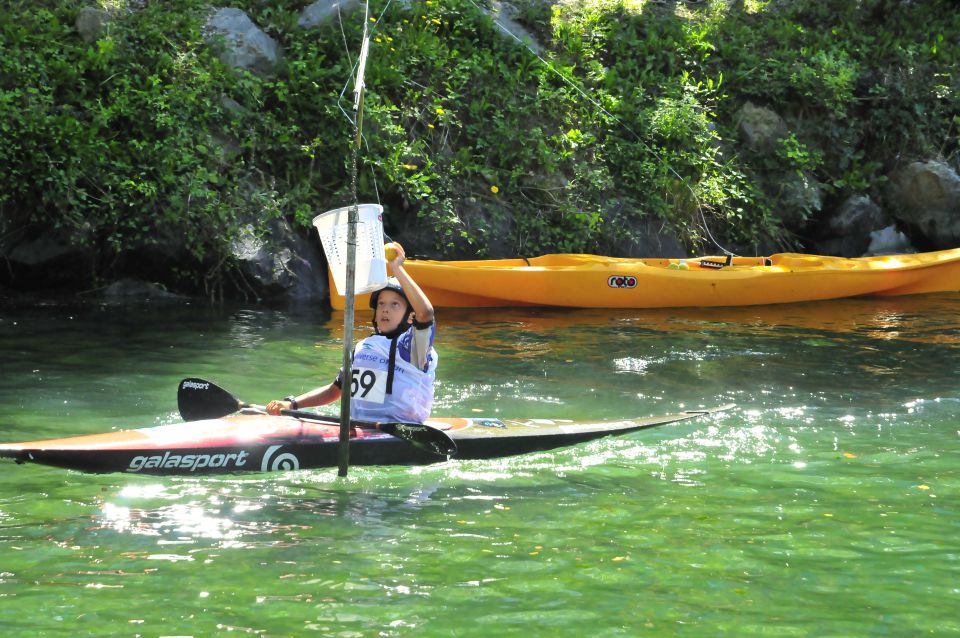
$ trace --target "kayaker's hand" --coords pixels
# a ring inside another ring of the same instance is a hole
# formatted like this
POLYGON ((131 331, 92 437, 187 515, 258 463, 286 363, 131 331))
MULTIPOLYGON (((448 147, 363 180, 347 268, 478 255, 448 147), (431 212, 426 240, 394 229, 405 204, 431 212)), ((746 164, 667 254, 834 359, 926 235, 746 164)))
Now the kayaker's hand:
POLYGON ((281 410, 290 410, 292 407, 289 401, 281 400, 272 400, 266 405, 266 409, 269 414, 274 415, 280 415, 281 410))

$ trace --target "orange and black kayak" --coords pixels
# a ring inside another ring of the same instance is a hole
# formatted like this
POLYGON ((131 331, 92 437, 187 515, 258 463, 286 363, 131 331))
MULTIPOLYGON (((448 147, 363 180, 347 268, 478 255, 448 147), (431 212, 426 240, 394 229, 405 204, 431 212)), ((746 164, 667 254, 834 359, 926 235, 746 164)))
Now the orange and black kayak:
MULTIPOLYGON (((240 414, 173 424, 40 441, 0 444, 0 455, 20 463, 35 463, 94 473, 116 472, 157 475, 205 475, 227 473, 285 471, 338 466, 339 423, 314 420, 298 412, 300 416, 256 414, 240 414)), ((411 443, 399 433, 374 424, 351 427, 350 460, 351 465, 409 465, 434 463, 454 459, 487 459, 528 453, 572 445, 611 435, 616 435, 687 420, 731 409, 733 405, 686 411, 668 415, 616 421, 584 422, 539 419, 505 420, 490 418, 434 418, 421 425, 445 433, 455 444, 448 454, 440 454, 411 443)))

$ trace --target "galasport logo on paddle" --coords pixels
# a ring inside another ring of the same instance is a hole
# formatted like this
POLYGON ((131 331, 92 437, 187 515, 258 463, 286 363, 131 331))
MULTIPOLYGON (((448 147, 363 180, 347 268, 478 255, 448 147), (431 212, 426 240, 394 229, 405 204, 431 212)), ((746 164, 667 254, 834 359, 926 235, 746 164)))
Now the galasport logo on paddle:
POLYGON ((196 381, 190 380, 185 380, 182 384, 182 388, 185 389, 206 390, 210 388, 210 383, 201 383, 196 381))
POLYGON ((188 454, 184 455, 172 454, 167 450, 163 455, 147 456, 137 456, 132 459, 126 471, 131 472, 138 472, 145 469, 181 469, 193 472, 205 468, 239 468, 245 465, 250 454, 244 451, 222 454, 188 454))
POLYGON ((623 289, 635 288, 637 285, 637 279, 635 276, 623 275, 613 275, 608 278, 608 286, 612 288, 623 289))

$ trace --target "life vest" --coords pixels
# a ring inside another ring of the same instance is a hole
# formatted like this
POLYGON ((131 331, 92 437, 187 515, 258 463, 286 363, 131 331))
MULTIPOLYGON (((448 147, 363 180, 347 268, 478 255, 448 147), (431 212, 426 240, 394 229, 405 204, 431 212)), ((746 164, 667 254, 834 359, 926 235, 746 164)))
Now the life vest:
POLYGON ((350 385, 352 417, 359 420, 422 423, 430 416, 433 400, 433 390, 438 360, 437 352, 431 347, 428 354, 426 370, 421 370, 408 361, 414 327, 393 339, 381 335, 374 335, 361 340, 355 348, 352 366, 352 377, 350 385))

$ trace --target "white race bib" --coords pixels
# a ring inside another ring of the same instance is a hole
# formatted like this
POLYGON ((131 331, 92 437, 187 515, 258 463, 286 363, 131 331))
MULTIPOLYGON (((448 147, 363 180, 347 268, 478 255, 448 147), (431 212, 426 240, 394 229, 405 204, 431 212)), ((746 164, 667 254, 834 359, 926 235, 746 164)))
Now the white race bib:
POLYGON ((387 371, 364 368, 352 368, 351 391, 351 397, 372 403, 383 404, 386 396, 386 383, 387 371))

